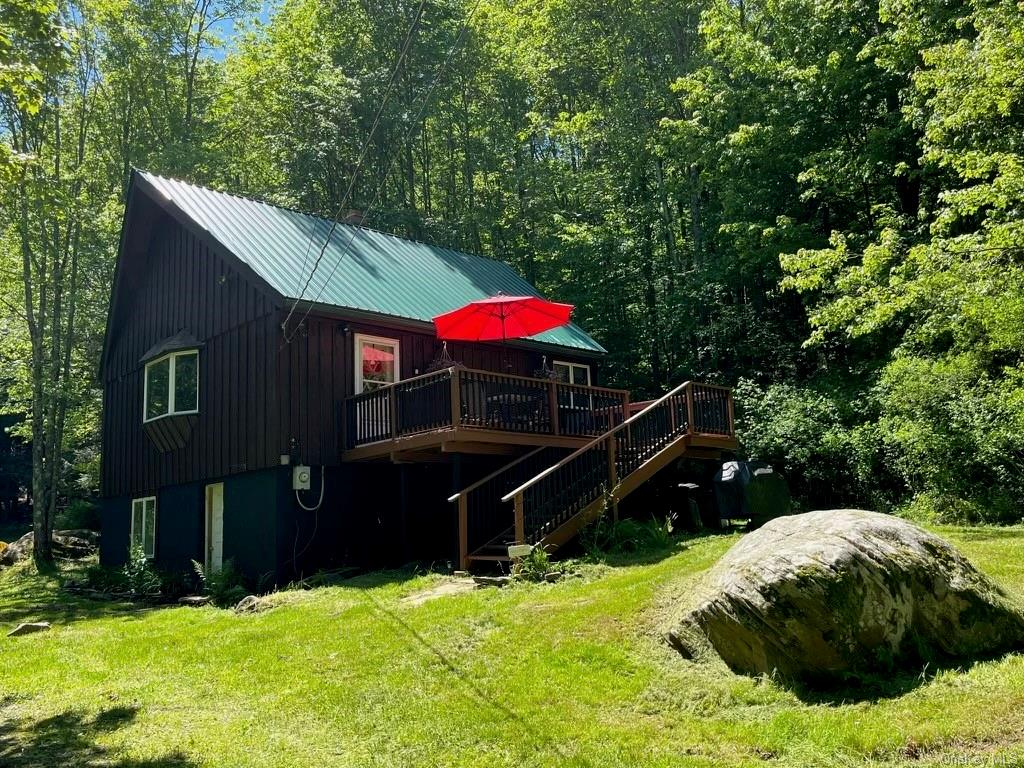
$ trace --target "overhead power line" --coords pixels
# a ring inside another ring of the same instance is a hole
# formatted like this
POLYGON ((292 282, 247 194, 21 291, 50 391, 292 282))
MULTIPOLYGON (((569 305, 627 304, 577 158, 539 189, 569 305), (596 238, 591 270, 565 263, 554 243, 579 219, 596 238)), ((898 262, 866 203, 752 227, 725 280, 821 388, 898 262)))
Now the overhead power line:
MULTIPOLYGON (((423 15, 428 0, 421 0, 412 23, 405 37, 397 60, 375 116, 370 130, 362 148, 345 193, 335 215, 332 219, 331 225, 302 289, 297 295, 281 327, 286 341, 290 343, 293 337, 288 336, 288 323, 309 286, 338 224, 339 220, 349 201, 386 107, 423 15)), ((310 248, 315 238, 316 226, 314 222, 303 260, 303 264, 298 275, 300 280, 305 270, 310 248)))
MULTIPOLYGON (((447 70, 456 53, 461 47, 475 13, 481 4, 481 0, 475 0, 462 25, 455 41, 449 50, 444 61, 432 80, 421 106, 411 123, 399 147, 408 144, 420 126, 439 82, 447 70)), ((356 235, 357 229, 352 227, 348 238, 330 272, 314 298, 310 302, 299 322, 299 326, 306 320, 315 305, 322 296, 345 256, 349 252, 356 235)), ((384 186, 399 156, 397 150, 387 164, 381 181, 378 185, 374 198, 369 207, 364 211, 364 216, 377 207, 381 199, 384 186)))

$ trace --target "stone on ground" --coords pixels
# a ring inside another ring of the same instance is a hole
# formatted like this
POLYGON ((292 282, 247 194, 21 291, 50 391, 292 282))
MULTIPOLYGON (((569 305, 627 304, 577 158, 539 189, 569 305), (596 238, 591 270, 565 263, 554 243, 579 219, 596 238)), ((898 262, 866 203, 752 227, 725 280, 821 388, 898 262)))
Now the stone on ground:
POLYGON ((196 607, 204 606, 210 604, 212 600, 211 596, 207 595, 187 595, 179 598, 178 603, 185 606, 196 607))
POLYGON ((49 630, 51 626, 49 622, 29 622, 22 623, 8 633, 9 637, 21 636, 49 630))
POLYGON ((271 607, 268 603, 258 596, 250 594, 240 600, 234 607, 235 613, 257 613, 266 610, 271 607))
POLYGON ((475 576, 471 578, 476 584, 482 587, 504 587, 511 583, 511 577, 507 576, 475 576))
POLYGON ((461 578, 443 582, 438 585, 413 593, 402 598, 400 603, 417 606, 438 598, 465 593, 476 589, 477 585, 472 578, 461 578))
POLYGON ((773 520, 740 540, 710 572, 701 590, 687 600, 665 634, 667 641, 687 657, 697 656, 709 644, 734 671, 751 674, 779 673, 784 677, 812 681, 874 673, 930 660, 978 658, 1024 648, 1024 612, 948 542, 900 518, 859 510, 817 511, 773 520))
MULTIPOLYGON (((92 531, 74 529, 76 530, 62 530, 53 532, 53 550, 56 557, 66 559, 79 559, 91 556, 96 552, 99 538, 99 533, 92 531)), ((30 558, 32 554, 34 532, 29 532, 10 544, 0 552, 0 566, 9 566, 30 558)))

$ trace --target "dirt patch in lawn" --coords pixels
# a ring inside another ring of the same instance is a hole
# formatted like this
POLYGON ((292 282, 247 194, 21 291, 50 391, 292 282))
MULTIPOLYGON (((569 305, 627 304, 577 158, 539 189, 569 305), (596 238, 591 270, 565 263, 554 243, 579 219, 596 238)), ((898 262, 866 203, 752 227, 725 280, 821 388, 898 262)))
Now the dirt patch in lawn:
POLYGON ((456 595, 475 590, 479 586, 471 579, 457 579, 446 581, 426 589, 408 595, 399 601, 404 605, 418 606, 430 601, 447 596, 456 595))

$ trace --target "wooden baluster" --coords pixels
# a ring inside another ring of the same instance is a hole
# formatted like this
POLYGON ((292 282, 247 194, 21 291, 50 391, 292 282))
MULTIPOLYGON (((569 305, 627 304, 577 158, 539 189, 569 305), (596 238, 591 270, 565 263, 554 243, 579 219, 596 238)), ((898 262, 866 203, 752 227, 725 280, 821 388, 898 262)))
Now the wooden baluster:
POLYGON ((515 530, 515 543, 520 544, 525 543, 525 525, 524 502, 523 493, 519 493, 514 498, 515 530))

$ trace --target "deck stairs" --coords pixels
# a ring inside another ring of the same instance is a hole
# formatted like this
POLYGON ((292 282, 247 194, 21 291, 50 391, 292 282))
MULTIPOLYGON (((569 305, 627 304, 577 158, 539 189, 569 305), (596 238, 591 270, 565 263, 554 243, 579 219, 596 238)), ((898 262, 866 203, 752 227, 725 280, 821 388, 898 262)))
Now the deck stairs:
POLYGON ((576 451, 540 447, 449 498, 459 505, 460 559, 463 569, 485 562, 508 562, 508 546, 515 544, 540 545, 551 551, 569 542, 587 525, 608 511, 617 516, 618 503, 653 478, 660 471, 684 456, 719 459, 722 451, 736 449, 731 394, 728 388, 685 382, 576 451))

